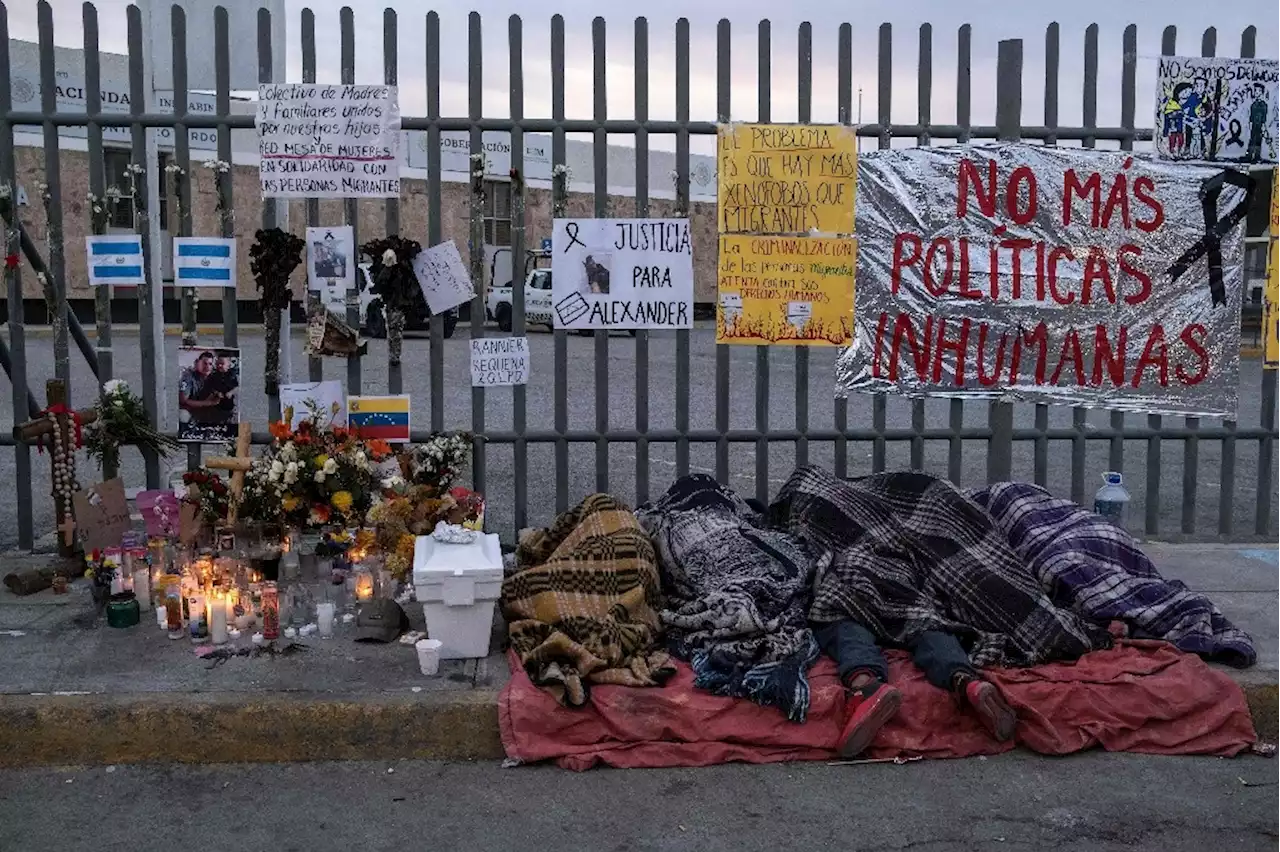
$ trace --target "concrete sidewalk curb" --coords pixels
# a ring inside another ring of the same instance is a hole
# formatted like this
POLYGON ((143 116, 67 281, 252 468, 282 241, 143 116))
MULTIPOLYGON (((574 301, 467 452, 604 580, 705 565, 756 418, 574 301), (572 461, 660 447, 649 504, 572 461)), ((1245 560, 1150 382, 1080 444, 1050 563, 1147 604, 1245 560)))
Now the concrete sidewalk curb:
MULTIPOLYGON (((208 763, 399 759, 466 760, 501 760, 504 756, 498 728, 498 690, 485 689, 462 692, 341 696, 328 693, 291 693, 260 696, 241 693, 138 694, 126 695, 0 695, 0 767, 14 768, 44 765, 101 765, 157 762, 208 763)), ((1235 678, 1242 686, 1261 740, 1277 742, 1277 681, 1274 673, 1236 673, 1235 678)))
POLYGON ((154 762, 213 763, 395 759, 496 760, 504 757, 498 730, 497 690, 410 693, 406 692, 355 696, 297 693, 258 695, 216 693, 104 695, 0 695, 0 767, 15 768, 42 765, 104 765, 154 762))

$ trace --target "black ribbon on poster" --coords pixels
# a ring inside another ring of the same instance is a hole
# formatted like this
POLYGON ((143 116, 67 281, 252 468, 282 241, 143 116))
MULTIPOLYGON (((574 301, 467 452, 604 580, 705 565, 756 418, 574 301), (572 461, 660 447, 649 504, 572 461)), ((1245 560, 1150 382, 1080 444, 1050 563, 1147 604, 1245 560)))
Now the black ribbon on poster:
POLYGON ((1205 230, 1204 235, 1175 261, 1168 269, 1171 283, 1178 280, 1201 257, 1208 258, 1208 284, 1214 307, 1227 304, 1222 266, 1223 262, 1221 248, 1222 240, 1247 217, 1255 196, 1257 183, 1248 173, 1232 170, 1227 170, 1203 181, 1200 194, 1205 230), (1223 188, 1228 184, 1242 188, 1246 195, 1224 218, 1219 218, 1219 202, 1223 188))

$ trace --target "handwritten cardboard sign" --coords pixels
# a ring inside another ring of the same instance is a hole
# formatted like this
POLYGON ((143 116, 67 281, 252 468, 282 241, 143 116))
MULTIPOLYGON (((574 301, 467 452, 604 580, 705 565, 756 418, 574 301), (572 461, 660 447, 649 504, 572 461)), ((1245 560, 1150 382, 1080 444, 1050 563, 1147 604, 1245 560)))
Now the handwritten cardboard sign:
POLYGON ((312 198, 365 197, 399 197, 400 123, 397 87, 385 85, 319 85, 311 83, 261 84, 255 123, 259 133, 261 190, 263 197, 312 198))
POLYGON ((414 258, 413 269, 428 306, 433 314, 438 314, 470 301, 476 294, 455 243, 449 241, 420 251, 414 258))
POLYGON ((72 498, 77 528, 83 537, 85 550, 101 550, 120 547, 122 538, 131 527, 130 512, 122 480, 115 478, 73 493, 72 498))
POLYGON ((504 386, 524 385, 528 383, 530 361, 528 339, 524 336, 471 339, 470 363, 473 387, 504 386))

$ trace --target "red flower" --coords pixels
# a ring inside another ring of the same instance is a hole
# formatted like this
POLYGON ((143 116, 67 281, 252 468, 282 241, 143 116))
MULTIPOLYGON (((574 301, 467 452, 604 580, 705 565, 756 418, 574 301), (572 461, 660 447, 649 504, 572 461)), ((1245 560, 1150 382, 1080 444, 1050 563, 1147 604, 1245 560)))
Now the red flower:
POLYGON ((18 267, 20 260, 19 255, 15 253, 11 254, 8 254, 5 259, 5 265, 7 269, 14 269, 18 267))

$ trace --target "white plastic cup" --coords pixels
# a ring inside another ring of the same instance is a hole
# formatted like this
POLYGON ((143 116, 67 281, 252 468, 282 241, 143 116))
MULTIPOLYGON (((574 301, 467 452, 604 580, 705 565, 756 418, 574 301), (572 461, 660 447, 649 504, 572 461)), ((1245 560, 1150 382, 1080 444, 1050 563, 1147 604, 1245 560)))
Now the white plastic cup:
POLYGON ((443 644, 440 640, 430 639, 423 639, 415 643, 415 647, 421 672, 424 676, 434 676, 438 674, 440 662, 440 654, 443 644))

